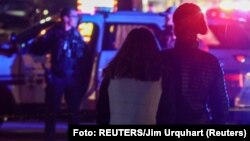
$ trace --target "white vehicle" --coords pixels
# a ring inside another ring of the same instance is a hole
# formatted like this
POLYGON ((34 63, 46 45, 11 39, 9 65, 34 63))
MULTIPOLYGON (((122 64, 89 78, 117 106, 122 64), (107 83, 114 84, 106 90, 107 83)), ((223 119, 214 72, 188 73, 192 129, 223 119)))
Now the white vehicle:
MULTIPOLYGON (((28 48, 32 47, 35 39, 39 36, 43 36, 52 24, 53 25, 56 21, 46 18, 36 25, 26 30, 21 34, 16 36, 15 42, 19 49, 18 53, 8 56, 0 55, 0 82, 1 86, 0 95, 0 99, 4 99, 4 105, 0 107, 0 111, 5 111, 4 116, 9 115, 25 114, 32 115, 41 115, 44 111, 44 98, 45 94, 44 89, 46 85, 44 78, 44 71, 42 65, 42 63, 49 65, 50 54, 42 56, 35 56, 31 54, 25 53, 28 48), (8 105, 13 105, 13 109, 8 105)), ((95 99, 96 101, 98 87, 101 80, 101 76, 102 70, 114 55, 119 48, 129 31, 134 28, 142 26, 149 28, 158 35, 160 41, 164 41, 162 37, 165 35, 165 27, 166 17, 163 15, 150 13, 130 12, 118 12, 114 13, 106 13, 90 15, 84 14, 80 15, 81 19, 79 23, 79 30, 85 41, 91 49, 92 57, 92 63, 91 74, 89 74, 89 88, 85 98, 83 100, 81 108, 84 111, 95 111, 95 99)), ((14 44, 10 42, 5 42, 0 46, 6 48, 10 47, 14 44)), ((166 43, 160 42, 161 46, 166 43)), ((62 105, 62 109, 64 109, 65 105, 62 105)))

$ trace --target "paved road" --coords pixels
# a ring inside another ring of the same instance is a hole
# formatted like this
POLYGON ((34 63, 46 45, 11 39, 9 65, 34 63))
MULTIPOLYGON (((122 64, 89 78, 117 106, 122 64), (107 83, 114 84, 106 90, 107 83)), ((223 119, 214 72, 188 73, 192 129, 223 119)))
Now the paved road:
MULTIPOLYGON (((42 114, 32 115, 29 114, 25 115, 26 114, 22 115, 8 116, 8 120, 4 121, 2 125, 0 123, 0 141, 44 141, 44 115, 42 114)), ((59 118, 58 121, 56 128, 57 130, 57 141, 67 141, 67 129, 66 116, 62 114, 59 118)), ((86 125, 95 124, 95 117, 93 113, 91 112, 86 111, 83 115, 81 124, 86 125)))
MULTIPOLYGON (((43 141, 44 135, 44 124, 42 120, 26 119, 24 120, 11 120, 3 123, 1 127, 0 128, 0 141, 43 141)), ((231 109, 230 116, 230 123, 236 125, 240 125, 238 124, 245 125, 250 125, 250 109, 231 109)), ((68 141, 67 136, 67 123, 62 120, 57 123, 57 140, 55 141, 68 141)), ((90 120, 86 120, 81 124, 86 125, 95 125, 95 122, 90 120)))
MULTIPOLYGON (((43 121, 29 120, 24 120, 22 121, 10 121, 4 122, 0 128, 0 141, 45 141, 43 140, 44 136, 44 123, 43 121)), ((67 141, 67 123, 62 121, 60 121, 57 123, 56 130, 57 140, 55 141, 67 141)), ((96 123, 92 122, 83 122, 82 125, 93 125, 96 123)))
MULTIPOLYGON (((0 141, 43 141, 44 135, 44 123, 41 121, 9 121, 3 123, 0 129, 0 141)), ((59 122, 57 125, 57 137, 58 141, 67 141, 67 124, 63 122, 59 122)))

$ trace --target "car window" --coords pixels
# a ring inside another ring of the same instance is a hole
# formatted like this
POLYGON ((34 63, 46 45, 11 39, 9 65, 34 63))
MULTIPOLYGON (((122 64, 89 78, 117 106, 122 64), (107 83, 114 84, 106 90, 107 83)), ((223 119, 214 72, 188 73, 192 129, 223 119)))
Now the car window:
POLYGON ((88 22, 83 22, 79 24, 78 29, 85 42, 85 43, 90 44, 96 41, 96 36, 98 28, 97 27, 94 23, 88 22))
MULTIPOLYGON (((160 32, 160 30, 157 26, 149 24, 143 24, 145 25, 139 24, 109 24, 106 26, 105 33, 103 43, 103 50, 118 50, 121 46, 125 39, 128 34, 132 29, 142 27, 148 28, 150 30, 155 33, 155 34, 160 32)), ((160 46, 160 43, 159 44, 160 46)))

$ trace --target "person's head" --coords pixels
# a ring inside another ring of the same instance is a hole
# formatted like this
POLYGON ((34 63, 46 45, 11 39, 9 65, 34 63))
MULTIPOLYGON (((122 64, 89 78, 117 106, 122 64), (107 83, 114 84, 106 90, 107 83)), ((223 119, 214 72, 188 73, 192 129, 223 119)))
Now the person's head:
POLYGON ((130 32, 129 33, 121 47, 121 48, 105 70, 104 73, 104 77, 117 78, 130 78, 140 80, 158 80, 160 75, 160 52, 157 40, 152 32, 145 28, 138 28, 134 29, 130 32))
POLYGON ((64 24, 68 29, 75 28, 77 27, 78 23, 78 16, 77 12, 74 8, 70 7, 65 7, 61 10, 60 15, 60 17, 64 24))
POLYGON ((175 34, 177 39, 190 39, 190 37, 195 38, 197 37, 197 34, 206 34, 207 30, 207 26, 205 18, 199 6, 196 5, 192 3, 185 3, 181 5, 175 10, 173 17, 174 28, 175 34))

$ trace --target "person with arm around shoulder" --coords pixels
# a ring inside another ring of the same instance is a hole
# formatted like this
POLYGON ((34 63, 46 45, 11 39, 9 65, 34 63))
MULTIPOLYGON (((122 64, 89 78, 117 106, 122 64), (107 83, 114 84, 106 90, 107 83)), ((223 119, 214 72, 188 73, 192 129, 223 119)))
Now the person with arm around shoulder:
POLYGON ((174 31, 176 38, 174 49, 165 50, 163 53, 163 71, 162 84, 163 92, 161 98, 157 115, 157 124, 226 124, 229 106, 228 101, 228 97, 224 80, 224 74, 217 58, 211 54, 200 50, 197 38, 197 34, 206 34, 208 28, 206 22, 205 18, 200 8, 196 5, 192 3, 184 3, 177 8, 173 15, 174 31))

